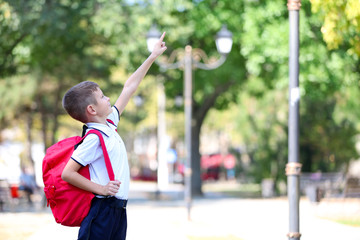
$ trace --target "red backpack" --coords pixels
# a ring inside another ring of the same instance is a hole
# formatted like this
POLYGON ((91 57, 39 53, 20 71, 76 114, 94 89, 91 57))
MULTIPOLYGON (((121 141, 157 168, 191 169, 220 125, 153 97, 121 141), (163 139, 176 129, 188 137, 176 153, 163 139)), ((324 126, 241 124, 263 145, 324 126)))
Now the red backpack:
MULTIPOLYGON (((114 182, 114 174, 102 135, 99 131, 92 129, 83 137, 77 136, 67 138, 53 145, 47 149, 42 166, 45 195, 47 199, 47 204, 51 209, 56 222, 66 226, 80 226, 81 222, 87 215, 91 206, 91 202, 95 195, 92 193, 76 187, 62 180, 61 176, 64 168, 71 156, 77 145, 81 143, 88 134, 95 134, 99 137, 104 156, 106 166, 110 180, 114 182)), ((90 180, 89 166, 80 168, 79 173, 90 180)))

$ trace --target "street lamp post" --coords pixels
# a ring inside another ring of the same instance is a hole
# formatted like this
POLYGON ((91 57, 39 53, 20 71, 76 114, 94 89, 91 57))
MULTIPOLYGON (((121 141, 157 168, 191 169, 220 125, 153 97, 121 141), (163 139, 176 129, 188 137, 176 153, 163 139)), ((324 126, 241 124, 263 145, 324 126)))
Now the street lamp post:
MULTIPOLYGON (((192 104, 192 70, 197 68, 205 70, 211 70, 219 67, 225 62, 227 55, 231 50, 232 44, 232 33, 228 31, 225 24, 216 36, 216 47, 221 56, 217 61, 209 61, 204 51, 200 49, 193 49, 189 44, 183 49, 179 49, 172 52, 169 58, 163 62, 157 61, 155 62, 163 69, 182 69, 184 72, 184 95, 185 129, 185 153, 186 157, 184 175, 185 173, 185 198, 188 214, 188 220, 190 220, 191 202, 192 204, 191 181, 192 174, 191 161, 192 157, 191 152, 192 104)), ((153 49, 154 44, 160 36, 160 33, 154 25, 147 34, 147 45, 150 53, 153 49)))
POLYGON ((164 89, 164 85, 162 83, 162 79, 159 79, 157 86, 157 96, 158 94, 157 101, 158 105, 157 116, 157 123, 158 149, 157 155, 158 157, 158 193, 163 190, 168 186, 169 181, 167 161, 166 154, 168 147, 168 141, 166 133, 165 110, 166 101, 164 89))
POLYGON ((301 0, 288 0, 289 20, 289 102, 288 137, 288 163, 286 166, 286 172, 288 183, 289 216, 289 232, 287 235, 290 240, 299 240, 301 236, 299 229, 299 176, 301 172, 301 165, 299 162, 299 102, 300 98, 299 87, 299 12, 301 4, 301 0))

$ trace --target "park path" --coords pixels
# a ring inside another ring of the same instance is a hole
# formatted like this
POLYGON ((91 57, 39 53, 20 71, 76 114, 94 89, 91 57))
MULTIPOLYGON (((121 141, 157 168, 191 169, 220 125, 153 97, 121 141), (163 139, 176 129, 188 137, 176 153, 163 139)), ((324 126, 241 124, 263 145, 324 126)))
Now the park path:
MULTIPOLYGON (((156 186, 149 184, 133 184, 127 211, 128 215, 128 229, 127 240, 153 239, 158 240, 207 240, 241 240, 287 240, 288 224, 288 202, 286 198, 263 199, 247 199, 231 198, 215 194, 208 194, 203 198, 194 198, 191 213, 191 221, 187 221, 187 211, 182 196, 182 190, 178 187, 162 193, 159 200, 155 199, 156 186)), ((360 201, 356 200, 348 203, 334 205, 329 203, 313 204, 305 198, 300 200, 300 231, 302 235, 301 240, 315 240, 319 239, 334 240, 360 240, 360 227, 352 227, 321 218, 324 212, 347 212, 360 214, 360 201)), ((17 239, 40 240, 44 239, 61 240, 76 239, 78 228, 64 227, 55 223, 49 210, 41 212, 9 213, 0 213, 0 228, 5 222, 9 225, 13 221, 15 225, 21 219, 26 219, 29 223, 26 227, 34 229, 29 236, 13 238, 9 235, 4 239, 0 234, 0 239, 9 240, 17 239)))

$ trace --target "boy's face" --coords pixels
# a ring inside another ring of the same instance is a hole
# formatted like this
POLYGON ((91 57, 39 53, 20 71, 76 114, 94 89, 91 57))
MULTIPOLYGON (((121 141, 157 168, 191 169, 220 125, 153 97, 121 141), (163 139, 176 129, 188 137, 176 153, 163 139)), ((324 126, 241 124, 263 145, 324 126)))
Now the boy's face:
POLYGON ((111 112, 112 114, 112 110, 110 102, 110 98, 106 97, 101 90, 101 89, 98 88, 94 93, 95 98, 98 104, 94 105, 98 116, 104 117, 106 118, 111 112))

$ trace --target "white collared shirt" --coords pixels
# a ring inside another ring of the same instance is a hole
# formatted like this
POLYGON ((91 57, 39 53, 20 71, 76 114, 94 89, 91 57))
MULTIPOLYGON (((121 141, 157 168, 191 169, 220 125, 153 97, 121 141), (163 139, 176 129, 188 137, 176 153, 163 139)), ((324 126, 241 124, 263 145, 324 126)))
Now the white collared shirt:
MULTIPOLYGON (((91 129, 97 129, 102 133, 115 176, 115 179, 121 182, 120 188, 115 197, 119 199, 128 199, 130 176, 129 166, 126 149, 123 141, 116 131, 119 120, 119 111, 113 106, 113 112, 107 117, 114 122, 115 126, 110 123, 106 125, 98 123, 87 123, 88 131, 91 129)), ((83 166, 89 165, 90 175, 92 181, 101 185, 105 185, 109 183, 109 179, 105 163, 102 150, 98 136, 94 134, 89 134, 73 153, 72 158, 74 160, 83 166)))

